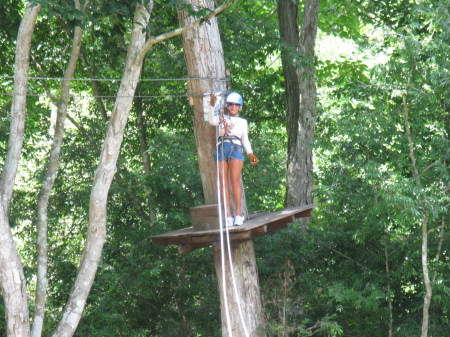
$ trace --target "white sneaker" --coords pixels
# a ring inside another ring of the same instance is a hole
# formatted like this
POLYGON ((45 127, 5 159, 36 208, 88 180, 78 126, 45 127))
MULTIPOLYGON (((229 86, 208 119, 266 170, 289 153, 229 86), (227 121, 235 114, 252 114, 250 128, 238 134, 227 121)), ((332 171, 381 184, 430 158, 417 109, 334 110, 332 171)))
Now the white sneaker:
POLYGON ((234 217, 227 217, 226 224, 227 227, 233 227, 233 226, 235 222, 234 217))
POLYGON ((243 225, 244 220, 244 216, 242 215, 237 215, 234 219, 234 226, 238 226, 243 225))

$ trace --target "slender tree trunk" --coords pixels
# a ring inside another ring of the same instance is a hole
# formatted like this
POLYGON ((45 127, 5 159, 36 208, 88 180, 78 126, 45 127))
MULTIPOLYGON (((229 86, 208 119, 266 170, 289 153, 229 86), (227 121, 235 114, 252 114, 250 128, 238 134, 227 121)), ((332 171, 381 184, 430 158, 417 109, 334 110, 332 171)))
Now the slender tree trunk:
POLYGON ((283 46, 282 62, 286 81, 286 121, 288 137, 288 157, 286 187, 286 205, 290 207, 303 205, 312 203, 313 176, 313 162, 312 145, 315 126, 316 104, 316 86, 313 69, 315 42, 317 32, 319 5, 320 0, 305 0, 301 31, 298 38, 297 11, 298 2, 290 0, 279 0, 278 7, 280 34, 283 46))
MULTIPOLYGON (((421 331, 421 337, 428 337, 429 321, 429 309, 431 304, 432 294, 432 288, 429 275, 428 262, 428 217, 425 210, 422 211, 424 218, 422 221, 422 235, 421 256, 422 268, 425 290, 424 303, 422 313, 423 315, 421 331)), ((403 114, 405 130, 408 142, 409 152, 411 163, 412 175, 420 185, 420 176, 416 164, 416 159, 413 139, 409 122, 409 112, 406 93, 402 96, 403 108, 403 114)))
POLYGON ((1 201, 6 213, 9 208, 9 204, 13 193, 14 183, 22 151, 25 121, 26 99, 28 80, 28 75, 31 40, 34 29, 37 16, 40 10, 40 5, 35 5, 27 1, 25 13, 22 20, 19 29, 16 47, 16 52, 14 70, 14 86, 12 98, 11 114, 10 133, 7 156, 4 164, 0 186, 0 191, 1 201))
MULTIPOLYGON (((59 163, 61 148, 63 140, 65 123, 70 95, 70 83, 76 68, 82 39, 82 28, 78 26, 75 28, 70 58, 64 76, 61 93, 60 101, 58 107, 55 131, 52 147, 50 153, 49 161, 46 175, 43 181, 38 200, 37 219, 37 252, 38 257, 37 280, 34 317, 31 337, 37 337, 41 336, 43 327, 46 298, 48 254, 47 239, 47 220, 48 204, 51 193, 56 177, 59 163)), ((77 9, 81 9, 78 1, 75 1, 77 9)))
MULTIPOLYGON (((145 175, 148 176, 151 174, 151 164, 150 157, 148 153, 149 148, 147 138, 147 131, 144 118, 144 106, 143 101, 141 97, 137 97, 134 104, 137 116, 137 124, 139 132, 139 141, 140 145, 142 162, 144 170, 145 175)), ((152 192, 150 186, 146 183, 144 187, 148 202, 148 206, 147 213, 148 211, 150 223, 153 224, 156 218, 155 203, 152 196, 152 192)), ((137 91, 138 96, 140 96, 140 87, 138 84, 137 91)), ((144 70, 144 61, 142 67, 144 70)))
POLYGON ((14 71, 14 87, 12 100, 10 132, 7 155, 3 169, 0 186, 0 281, 5 307, 6 324, 7 336, 28 337, 30 332, 29 312, 27 299, 26 284, 22 265, 14 242, 9 224, 8 211, 13 192, 14 185, 23 146, 28 72, 31 40, 40 6, 27 1, 24 14, 19 29, 16 48, 14 71))
POLYGON ((145 42, 145 34, 143 30, 146 26, 150 13, 143 5, 137 4, 125 67, 123 77, 109 123, 102 152, 94 179, 90 202, 88 230, 86 242, 77 277, 61 320, 53 336, 72 336, 80 319, 99 264, 106 235, 106 208, 108 191, 116 170, 116 165, 124 133, 125 127, 131 107, 142 64, 135 61, 145 42))
MULTIPOLYGON (((439 233, 438 235, 439 239, 438 246, 435 258, 435 262, 436 264, 439 263, 440 257, 442 251, 442 247, 445 239, 445 226, 446 228, 445 218, 443 215, 441 218, 441 225, 439 228, 439 233)), ((434 283, 436 279, 438 273, 436 272, 435 272, 432 278, 432 282, 434 283)))
POLYGON ((414 149, 414 145, 412 137, 411 132, 409 121, 409 111, 408 107, 406 94, 405 93, 402 97, 404 115, 403 116, 404 120, 405 132, 407 137, 408 143, 409 152, 411 163, 412 174, 415 179, 418 180, 420 179, 418 171, 416 164, 416 159, 414 149))
POLYGON ((393 305, 391 293, 391 286, 390 273, 389 262, 388 245, 386 241, 383 242, 384 247, 385 257, 385 267, 387 279, 387 296, 389 312, 389 321, 388 328, 389 326, 388 335, 390 337, 394 336, 393 335, 393 305))
POLYGON ((431 302, 432 294, 432 289, 429 275, 428 262, 428 217, 424 213, 424 218, 422 222, 422 248, 421 253, 422 259, 422 267, 425 289, 426 290, 424 300, 423 313, 423 317, 421 331, 421 337, 428 337, 429 319, 429 310, 431 302))

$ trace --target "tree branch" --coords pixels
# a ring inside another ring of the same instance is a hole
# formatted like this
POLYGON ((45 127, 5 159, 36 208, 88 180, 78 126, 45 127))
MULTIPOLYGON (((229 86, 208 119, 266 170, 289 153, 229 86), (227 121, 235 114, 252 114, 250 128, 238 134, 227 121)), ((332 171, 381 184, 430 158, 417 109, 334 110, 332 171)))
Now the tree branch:
POLYGON ((164 40, 180 35, 185 32, 198 26, 204 21, 209 19, 217 15, 240 0, 235 0, 228 3, 225 3, 209 13, 205 16, 195 21, 191 24, 160 35, 155 37, 150 38, 143 47, 136 60, 136 64, 140 64, 144 58, 149 49, 155 44, 164 40))

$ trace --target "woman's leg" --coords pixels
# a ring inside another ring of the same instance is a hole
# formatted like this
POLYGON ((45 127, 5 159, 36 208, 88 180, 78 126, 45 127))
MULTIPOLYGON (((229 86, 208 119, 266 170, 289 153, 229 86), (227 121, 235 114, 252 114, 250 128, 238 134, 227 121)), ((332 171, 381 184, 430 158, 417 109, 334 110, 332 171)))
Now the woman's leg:
POLYGON ((228 176, 229 164, 224 160, 222 160, 218 162, 218 167, 220 186, 220 190, 221 194, 220 197, 225 204, 226 209, 227 217, 233 217, 232 210, 231 212, 230 195, 228 176))
POLYGON ((233 199, 235 204, 236 210, 236 216, 242 215, 241 208, 242 191, 241 184, 241 175, 244 163, 243 161, 233 158, 229 162, 230 178, 230 182, 232 187, 233 195, 233 199))

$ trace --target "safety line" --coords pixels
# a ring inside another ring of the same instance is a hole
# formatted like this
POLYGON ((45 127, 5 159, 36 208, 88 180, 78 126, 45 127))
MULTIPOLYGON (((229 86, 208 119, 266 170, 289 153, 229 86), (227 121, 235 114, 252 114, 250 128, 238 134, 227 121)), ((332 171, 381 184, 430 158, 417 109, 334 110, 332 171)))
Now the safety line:
MULTIPOLYGON (((219 150, 216 144, 216 181, 218 192, 218 205, 219 221, 220 241, 220 245, 221 249, 220 253, 221 257, 222 281, 222 289, 224 301, 225 313, 226 318, 229 337, 232 337, 231 323, 230 318, 228 304, 228 300, 226 284, 225 261, 224 247, 223 228, 223 222, 221 202, 222 198, 220 185, 219 164, 218 155, 219 157, 219 150)), ((220 123, 217 123, 216 128, 216 138, 217 140, 218 130, 220 123)), ((228 235, 228 227, 225 221, 225 227, 228 235)), ((223 146, 222 148, 222 157, 223 155, 223 146)), ((226 208, 225 211, 226 214, 226 208)))
MULTIPOLYGON (((231 272, 233 288, 238 306, 239 313, 241 321, 244 331, 246 337, 250 337, 249 336, 245 320, 243 314, 241 306, 241 301, 237 288, 237 284, 234 271, 231 254, 231 248, 228 229, 227 231, 227 238, 228 252, 230 264, 230 268, 231 272)), ((241 213, 243 213, 242 210, 242 202, 241 205, 241 213)), ((241 195, 243 191, 242 189, 241 193, 241 195)), ((242 180, 241 178, 241 182, 242 184, 242 180)))

